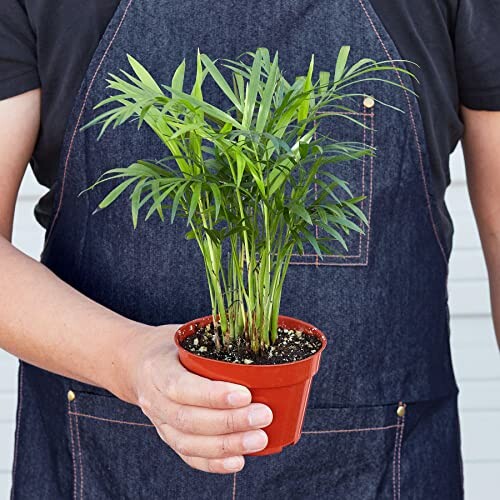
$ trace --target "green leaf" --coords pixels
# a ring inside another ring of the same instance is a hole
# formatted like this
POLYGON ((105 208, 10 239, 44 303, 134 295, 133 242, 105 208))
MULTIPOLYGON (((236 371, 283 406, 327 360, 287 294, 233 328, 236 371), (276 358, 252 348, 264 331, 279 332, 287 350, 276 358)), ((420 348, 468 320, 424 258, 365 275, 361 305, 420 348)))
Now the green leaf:
POLYGON ((320 71, 319 76, 320 92, 321 94, 325 93, 328 89, 330 81, 330 72, 324 71, 320 71))
MULTIPOLYGON (((344 202, 344 204, 348 206, 355 214, 364 224, 368 225, 369 223, 365 215, 362 210, 358 207, 352 201, 350 202, 344 202)), ((361 197, 357 200, 362 201, 360 200, 367 198, 365 197, 361 197)))
POLYGON ((150 89, 159 94, 163 95, 163 92, 149 72, 134 58, 131 55, 127 54, 128 61, 134 71, 142 83, 150 89))
POLYGON ((171 87, 164 86, 169 90, 177 97, 178 97, 181 104, 184 103, 190 104, 204 112, 215 120, 219 120, 223 123, 230 123, 236 128, 241 128, 241 125, 233 118, 227 113, 214 106, 195 97, 180 91, 177 91, 171 87))
POLYGON ((174 197, 174 198, 171 209, 171 223, 173 223, 177 214, 178 207, 185 190, 188 184, 187 182, 178 186, 178 189, 174 197))
POLYGON ((206 54, 201 54, 201 60, 205 66, 212 77, 219 87, 235 106, 241 112, 241 104, 228 83, 220 72, 215 65, 206 54))
POLYGON ((185 71, 186 63, 184 58, 183 60, 174 73, 171 84, 172 88, 178 91, 183 91, 183 90, 185 71))
POLYGON ((219 215, 221 206, 222 198, 222 194, 219 188, 216 183, 210 183, 210 188, 213 194, 213 196, 215 203, 215 219, 218 220, 219 215))
POLYGON ((202 86, 204 81, 203 70, 201 59, 201 54, 198 48, 197 55, 197 66, 196 77, 191 94, 192 96, 201 101, 203 100, 202 86))
POLYGON ((313 223, 311 217, 309 213, 304 206, 298 203, 292 203, 289 208, 294 213, 309 224, 312 225, 313 223))
POLYGON ((138 215, 140 206, 141 196, 144 184, 146 183, 147 179, 143 178, 136 185, 131 195, 131 208, 133 224, 134 229, 137 228, 138 219, 138 215))
POLYGON ((156 210, 162 222, 164 221, 164 217, 160 199, 160 182, 158 179, 154 179, 151 183, 151 191, 154 202, 156 205, 156 210))
MULTIPOLYGON (((309 68, 308 73, 304 80, 303 91, 304 95, 303 100, 298 110, 297 119, 299 123, 306 119, 309 113, 310 106, 313 102, 312 93, 313 85, 312 81, 314 68, 314 55, 312 55, 309 68)), ((305 127, 305 124, 299 133, 301 136, 305 127)))
POLYGON ((188 214, 187 225, 189 225, 195 212, 199 202, 200 201, 201 191, 202 186, 201 183, 195 183, 191 197, 189 210, 188 214))
POLYGON ((341 81, 344 74, 348 59, 350 51, 350 46, 342 46, 339 51, 336 63, 334 78, 334 82, 337 83, 341 81))
POLYGON ((162 205, 165 200, 177 187, 178 181, 169 186, 165 189, 160 189, 161 193, 159 193, 158 197, 154 201, 154 202, 151 206, 146 216, 145 220, 149 219, 155 211, 161 210, 162 205))
POLYGON ((242 123, 242 128, 248 130, 250 126, 254 112, 258 90, 261 84, 261 65, 262 63, 261 54, 258 50, 254 57, 250 78, 247 84, 244 105, 242 123))
POLYGON ((264 90, 262 100, 259 107, 256 124, 256 131, 260 133, 263 132, 270 113, 273 96, 277 82, 278 72, 278 52, 276 52, 267 80, 264 90))
POLYGON ((347 78, 355 73, 361 69, 362 67, 370 65, 375 65, 375 61, 372 59, 365 58, 361 59, 349 68, 349 69, 345 74, 343 79, 347 78))
POLYGON ((304 237, 311 245, 314 249, 318 256, 322 257, 322 253, 317 240, 315 236, 312 233, 305 229, 302 229, 302 234, 304 237))
POLYGON ((132 184, 137 181, 139 177, 133 177, 128 179, 120 184, 116 187, 99 203, 98 208, 101 209, 107 208, 110 205, 132 184))
POLYGON ((348 251, 348 247, 345 241, 345 240, 340 233, 329 225, 321 223, 317 225, 323 230, 333 237, 334 240, 339 242, 346 251, 348 251))

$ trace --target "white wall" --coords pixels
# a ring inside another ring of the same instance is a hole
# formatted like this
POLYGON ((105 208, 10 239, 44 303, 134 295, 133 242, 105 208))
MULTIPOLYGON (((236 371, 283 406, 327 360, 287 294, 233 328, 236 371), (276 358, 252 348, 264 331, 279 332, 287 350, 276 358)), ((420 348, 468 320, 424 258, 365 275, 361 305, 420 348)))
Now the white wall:
MULTIPOLYGON (((471 500, 489 499, 495 497, 500 489, 500 367, 492 325, 486 271, 465 185, 465 176, 461 152, 457 151, 453 158, 452 169, 453 183, 449 190, 448 201, 455 225, 455 250, 451 262, 450 285, 450 303, 452 315, 452 341, 454 364, 461 389, 460 404, 462 424, 467 498, 471 500)), ((0 499, 7 498, 9 486, 13 446, 17 360, 0 351, 0 499)), ((20 194, 15 223, 14 243, 32 256, 37 256, 40 252, 43 233, 34 220, 32 214, 33 207, 41 190, 31 176, 27 176, 20 194)))

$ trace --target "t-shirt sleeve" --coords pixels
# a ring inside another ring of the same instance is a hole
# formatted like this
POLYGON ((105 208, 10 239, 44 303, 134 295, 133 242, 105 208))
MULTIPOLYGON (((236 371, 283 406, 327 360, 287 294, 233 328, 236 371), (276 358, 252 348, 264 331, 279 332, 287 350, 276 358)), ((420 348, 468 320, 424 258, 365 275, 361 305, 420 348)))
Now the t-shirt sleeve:
POLYGON ((461 103, 467 107, 480 110, 500 110, 500 0, 458 0, 458 7, 455 28, 455 41, 456 67, 461 103))
POLYGON ((37 68, 36 49, 36 39, 26 11, 20 0, 0 0, 0 100, 40 87, 40 82, 37 68))

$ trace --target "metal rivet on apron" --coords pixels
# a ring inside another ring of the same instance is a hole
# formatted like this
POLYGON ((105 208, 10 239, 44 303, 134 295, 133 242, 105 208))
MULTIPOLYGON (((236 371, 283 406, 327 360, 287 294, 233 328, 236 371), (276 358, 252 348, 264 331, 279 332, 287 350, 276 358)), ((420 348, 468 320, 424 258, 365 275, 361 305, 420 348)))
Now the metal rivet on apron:
POLYGON ((406 411, 405 405, 401 403, 400 403, 397 409, 397 413, 396 411, 398 417, 403 417, 405 415, 406 411))
POLYGON ((374 107, 375 103, 375 101, 372 97, 368 96, 364 99, 363 103, 364 107, 369 109, 374 107))
POLYGON ((67 394, 67 398, 69 402, 70 402, 74 401, 76 397, 75 393, 71 390, 69 390, 67 394))

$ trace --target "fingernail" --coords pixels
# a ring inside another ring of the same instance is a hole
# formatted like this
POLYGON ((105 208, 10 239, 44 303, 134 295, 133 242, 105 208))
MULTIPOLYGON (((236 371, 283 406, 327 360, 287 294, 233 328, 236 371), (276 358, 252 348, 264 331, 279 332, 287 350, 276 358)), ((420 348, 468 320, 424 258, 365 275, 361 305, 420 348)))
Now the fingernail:
POLYGON ((262 450, 267 444, 267 435, 262 431, 254 431, 252 432, 248 432, 244 435, 243 440, 243 446, 247 452, 254 452, 262 450))
POLYGON ((249 424, 256 427, 266 426, 270 424, 273 416, 271 411, 268 407, 264 406, 257 406, 252 408, 249 412, 248 416, 249 424))
POLYGON ((229 393, 227 397, 228 404, 234 407, 243 406, 241 405, 247 404, 250 402, 249 393, 245 391, 235 391, 230 393, 229 393))
POLYGON ((235 471, 240 470, 242 466, 242 462, 241 458, 237 457, 230 457, 223 460, 223 467, 227 470, 235 471))

